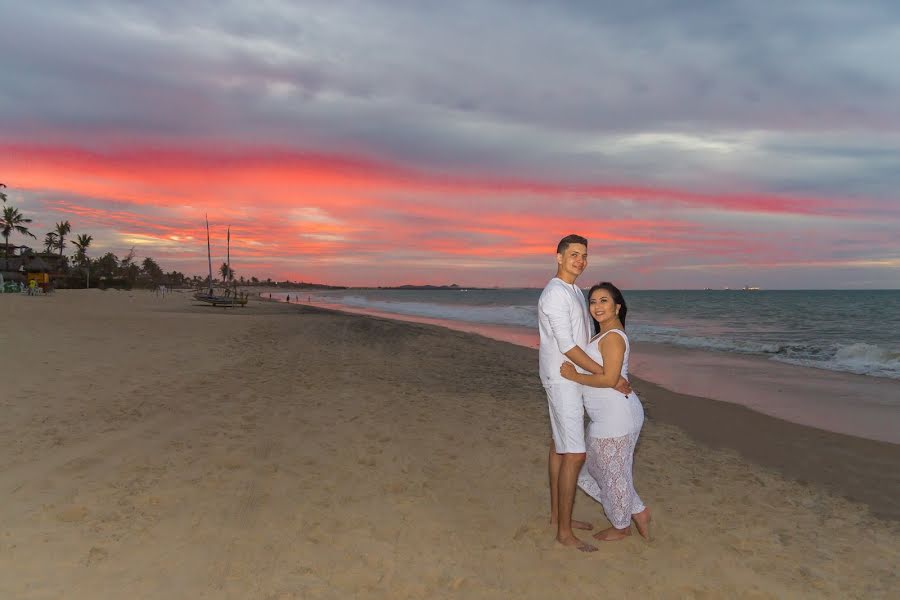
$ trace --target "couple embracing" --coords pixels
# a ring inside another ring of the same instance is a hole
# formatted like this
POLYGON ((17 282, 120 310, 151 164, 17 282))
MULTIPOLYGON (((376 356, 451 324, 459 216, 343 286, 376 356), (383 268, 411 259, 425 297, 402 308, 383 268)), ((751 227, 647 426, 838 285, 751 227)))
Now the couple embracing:
POLYGON ((591 288, 587 305, 581 289, 574 284, 587 265, 587 239, 577 235, 568 235, 557 246, 557 273, 542 292, 538 305, 540 338, 540 377, 548 397, 552 436, 549 455, 549 478, 551 502, 551 523, 557 526, 557 542, 587 552, 596 551, 596 547, 577 538, 572 528, 590 530, 593 525, 572 519, 576 485, 601 503, 612 526, 595 534, 595 538, 602 541, 620 540, 631 534, 632 519, 642 537, 649 537, 650 510, 643 505, 633 486, 632 465, 634 449, 644 420, 642 405, 627 381, 629 342, 624 330, 627 307, 620 290, 607 281, 591 288), (585 410, 590 420, 586 435, 584 424, 585 410))

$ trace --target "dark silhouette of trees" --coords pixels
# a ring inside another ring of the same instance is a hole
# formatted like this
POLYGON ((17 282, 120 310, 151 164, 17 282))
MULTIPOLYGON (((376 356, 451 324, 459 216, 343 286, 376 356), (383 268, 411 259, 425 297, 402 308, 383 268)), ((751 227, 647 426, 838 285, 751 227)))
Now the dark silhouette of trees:
POLYGON ((55 229, 57 237, 57 248, 59 251, 59 256, 62 257, 65 246, 65 238, 71 231, 71 226, 68 220, 62 221, 56 224, 55 229))
POLYGON ((37 239, 28 229, 26 224, 33 221, 21 214, 18 209, 12 206, 7 205, 3 207, 2 219, 0 217, 0 232, 3 236, 5 241, 5 250, 4 254, 5 260, 5 269, 8 270, 9 247, 9 237, 14 232, 37 239))

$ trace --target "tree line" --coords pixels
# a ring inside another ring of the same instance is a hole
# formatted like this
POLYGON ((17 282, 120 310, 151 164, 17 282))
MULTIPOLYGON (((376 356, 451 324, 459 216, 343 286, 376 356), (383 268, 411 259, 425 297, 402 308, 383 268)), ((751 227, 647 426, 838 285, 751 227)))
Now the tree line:
MULTIPOLYGON (((125 257, 121 258, 110 252, 96 258, 89 257, 88 251, 93 241, 93 235, 83 233, 72 236, 72 228, 69 220, 57 222, 52 229, 44 234, 43 253, 35 253, 39 257, 55 259, 57 274, 63 277, 56 279, 55 284, 70 287, 154 287, 161 285, 176 287, 188 286, 199 287, 209 282, 209 276, 188 276, 176 270, 165 272, 151 256, 138 261, 133 246, 125 257), (70 257, 63 254, 69 242, 76 250, 70 257)), ((10 237, 14 234, 38 239, 27 226, 33 222, 17 208, 9 204, 4 184, 0 182, 0 198, 3 208, 0 230, 4 239, 4 270, 8 270, 10 251, 10 237)), ((215 274, 220 278, 212 280, 214 284, 264 286, 281 285, 303 287, 332 287, 287 281, 277 282, 269 278, 261 280, 254 276, 247 278, 240 276, 224 261, 215 274)))
MULTIPOLYGON (((206 279, 199 276, 189 277, 178 271, 165 272, 152 257, 147 257, 138 263, 134 248, 121 260, 112 251, 96 258, 89 257, 88 252, 94 237, 89 234, 76 234, 73 239, 70 221, 66 220, 55 224, 54 228, 45 234, 43 242, 44 252, 35 254, 39 257, 56 259, 57 270, 63 277, 63 283, 70 285, 80 281, 86 286, 133 287, 154 287, 158 285, 180 286, 198 284, 206 279), (67 246, 67 238, 75 249, 71 259, 63 253, 67 246)), ((5 192, 6 185, 0 182, 0 199, 3 209, 0 219, 0 231, 4 239, 4 269, 7 270, 11 250, 10 237, 14 234, 38 239, 27 226, 33 222, 17 208, 11 205, 5 192)))

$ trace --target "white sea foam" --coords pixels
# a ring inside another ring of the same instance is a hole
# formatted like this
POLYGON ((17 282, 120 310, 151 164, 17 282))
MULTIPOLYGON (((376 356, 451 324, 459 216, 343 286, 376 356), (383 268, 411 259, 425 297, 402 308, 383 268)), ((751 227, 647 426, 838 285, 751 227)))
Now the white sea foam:
POLYGON ((667 344, 694 349, 760 355, 781 362, 823 369, 887 378, 900 379, 900 352, 891 351, 872 344, 860 343, 832 346, 828 348, 814 345, 764 343, 745 340, 736 340, 725 337, 715 338, 681 335, 674 328, 639 325, 630 329, 632 340, 667 344))
POLYGON ((801 356, 772 356, 774 360, 788 363, 872 376, 900 379, 900 352, 893 352, 872 344, 860 343, 856 343, 837 347, 830 358, 822 359, 805 358, 801 356))

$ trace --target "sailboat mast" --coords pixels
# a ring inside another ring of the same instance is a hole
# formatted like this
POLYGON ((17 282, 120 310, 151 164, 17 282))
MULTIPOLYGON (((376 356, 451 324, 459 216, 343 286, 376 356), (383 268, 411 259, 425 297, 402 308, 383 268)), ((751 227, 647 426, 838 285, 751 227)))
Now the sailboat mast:
POLYGON ((227 278, 230 282, 232 279, 230 265, 230 224, 227 230, 227 252, 226 256, 227 272, 227 278))
POLYGON ((208 281, 209 285, 209 295, 212 296, 213 294, 212 271, 211 256, 211 252, 210 237, 208 219, 208 215, 206 215, 206 229, 207 235, 208 253, 209 273, 209 277, 208 281))

